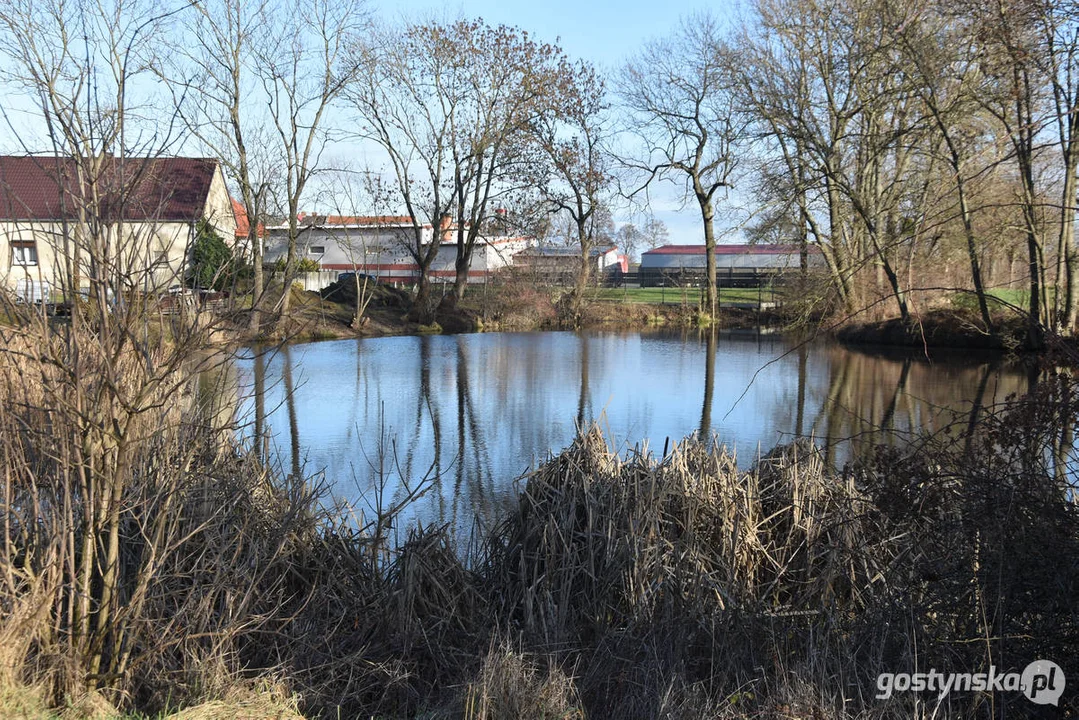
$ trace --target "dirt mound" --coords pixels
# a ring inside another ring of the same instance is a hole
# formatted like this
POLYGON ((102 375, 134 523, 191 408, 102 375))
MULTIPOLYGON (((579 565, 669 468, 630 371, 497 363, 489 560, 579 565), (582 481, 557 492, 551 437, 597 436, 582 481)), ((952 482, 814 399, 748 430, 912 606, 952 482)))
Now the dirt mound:
MULTIPOLYGON (((411 306, 411 297, 407 292, 388 284, 371 281, 367 281, 365 291, 372 296, 371 305, 386 307, 406 309, 411 306)), ((324 299, 339 303, 355 306, 357 298, 357 286, 354 278, 346 278, 334 282, 319 291, 320 296, 324 299)))

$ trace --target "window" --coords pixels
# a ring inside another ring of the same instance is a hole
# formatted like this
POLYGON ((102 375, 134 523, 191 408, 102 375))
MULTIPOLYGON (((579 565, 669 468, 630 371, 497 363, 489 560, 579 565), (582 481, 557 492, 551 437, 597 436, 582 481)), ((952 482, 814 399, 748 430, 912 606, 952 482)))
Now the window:
POLYGON ((33 242, 17 242, 12 244, 12 265, 25 266, 37 265, 38 261, 36 246, 33 242))
POLYGON ((318 245, 314 245, 309 247, 309 253, 313 255, 321 255, 325 253, 325 246, 318 245))

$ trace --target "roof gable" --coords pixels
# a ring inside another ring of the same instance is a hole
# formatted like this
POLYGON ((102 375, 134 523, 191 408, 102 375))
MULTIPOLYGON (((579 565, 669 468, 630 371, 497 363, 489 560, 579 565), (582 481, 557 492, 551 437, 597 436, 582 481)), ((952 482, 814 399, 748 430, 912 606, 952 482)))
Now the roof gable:
POLYGON ((50 221, 74 219, 83 200, 96 197, 100 214, 109 221, 193 222, 202 217, 217 167, 216 160, 199 158, 105 158, 94 178, 80 178, 78 164, 70 158, 35 156, 0 156, 0 220, 50 221))

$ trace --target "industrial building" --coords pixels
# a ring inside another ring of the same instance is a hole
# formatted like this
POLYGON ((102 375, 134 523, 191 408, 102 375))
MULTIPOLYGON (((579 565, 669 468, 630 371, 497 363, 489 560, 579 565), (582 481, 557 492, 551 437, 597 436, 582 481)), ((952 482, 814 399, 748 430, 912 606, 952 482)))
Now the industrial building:
MULTIPOLYGON (((717 274, 717 285, 729 287, 754 287, 775 279, 785 273, 799 270, 801 266, 801 248, 797 245, 717 245, 715 249, 717 274)), ((642 253, 639 271, 640 287, 702 285, 706 276, 706 254, 704 245, 666 245, 642 253)), ((819 267, 824 263, 819 248, 810 245, 807 249, 807 264, 809 268, 819 267)))
MULTIPOLYGON (((409 249, 415 243, 415 229, 409 216, 329 216, 304 214, 299 217, 300 230, 297 242, 298 257, 316 262, 321 273, 359 272, 389 283, 412 284, 418 279, 419 267, 409 249)), ((512 265, 514 255, 531 245, 530 238, 510 236, 479 237, 474 248, 469 273, 469 282, 482 282, 498 271, 512 265)), ((445 218, 439 231, 440 247, 428 273, 433 282, 453 282, 456 276, 456 229, 445 218)), ((288 224, 284 222, 266 227, 264 262, 272 264, 286 257, 288 243, 288 224)), ((437 237, 434 229, 428 224, 422 227, 422 241, 425 245, 437 237)))
MULTIPOLYGON (((560 284, 571 284, 576 280, 581 266, 581 252, 578 247, 566 246, 538 246, 523 250, 514 255, 513 264, 515 268, 528 274, 538 281, 560 284)), ((601 280, 611 276, 620 276, 628 271, 628 259, 615 245, 593 247, 590 252, 593 263, 592 271, 595 279, 601 280)))

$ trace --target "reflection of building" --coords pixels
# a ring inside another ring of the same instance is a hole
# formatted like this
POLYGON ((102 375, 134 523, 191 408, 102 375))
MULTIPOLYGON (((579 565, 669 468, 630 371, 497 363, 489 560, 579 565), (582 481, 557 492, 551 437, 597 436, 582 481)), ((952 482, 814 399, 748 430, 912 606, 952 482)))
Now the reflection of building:
MULTIPOLYGON (((323 216, 301 215, 297 249, 298 257, 316 262, 321 271, 356 271, 376 277, 385 282, 412 283, 417 279, 419 267, 409 250, 415 243, 415 230, 408 216, 323 216)), ((479 237, 474 247, 469 274, 469 282, 481 281, 511 264, 513 256, 530 245, 530 239, 521 236, 479 237)), ((452 282, 456 275, 456 231, 445 221, 440 231, 441 245, 428 275, 436 282, 452 282)), ((266 227, 265 262, 272 264, 286 257, 288 245, 288 227, 286 223, 266 227)), ((435 234, 431 225, 421 227, 422 243, 430 243, 435 234)))
MULTIPOLYGON (((513 259, 514 267, 527 272, 538 278, 548 281, 571 282, 577 275, 581 266, 581 251, 576 247, 532 247, 517 253, 513 259)), ((628 271, 628 260, 624 254, 619 253, 616 246, 593 247, 590 252, 593 263, 592 270, 599 279, 608 273, 620 274, 628 271)))
MULTIPOLYGON (((795 245, 717 245, 715 249, 717 273, 717 284, 723 286, 756 285, 786 271, 799 270, 801 262, 800 247, 795 245)), ((666 245, 643 253, 639 270, 641 286, 658 286, 664 284, 700 283, 706 270, 705 245, 666 245)), ((808 249, 807 263, 810 268, 823 266, 823 258, 818 247, 810 245, 808 249)))
POLYGON ((99 247, 108 243, 109 258, 95 258, 110 265, 106 272, 136 286, 162 287, 181 281, 198 220, 205 218, 226 239, 234 237, 236 222, 222 172, 217 160, 192 158, 105 158, 97 164, 101 171, 91 185, 72 159, 40 156, 0 156, 0 273, 5 284, 12 288, 29 282, 58 285, 65 253, 78 256, 80 277, 85 281, 101 269, 91 267, 86 249, 93 243, 99 247))

